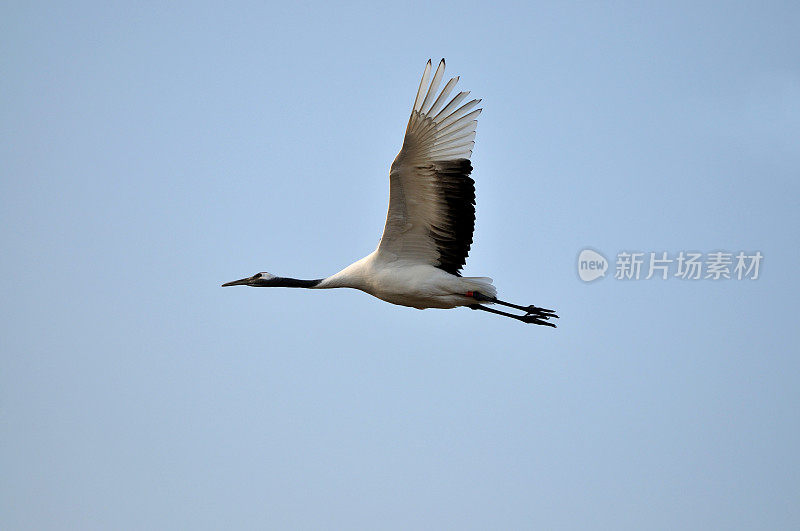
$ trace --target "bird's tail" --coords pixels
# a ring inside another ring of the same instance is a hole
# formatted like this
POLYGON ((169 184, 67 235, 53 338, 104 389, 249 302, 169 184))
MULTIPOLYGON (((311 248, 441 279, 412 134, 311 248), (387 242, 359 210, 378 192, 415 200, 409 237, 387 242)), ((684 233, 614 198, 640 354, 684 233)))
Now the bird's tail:
POLYGON ((497 290, 492 283, 492 278, 486 277, 461 277, 464 284, 468 291, 478 292, 487 297, 495 298, 497 294, 497 290))

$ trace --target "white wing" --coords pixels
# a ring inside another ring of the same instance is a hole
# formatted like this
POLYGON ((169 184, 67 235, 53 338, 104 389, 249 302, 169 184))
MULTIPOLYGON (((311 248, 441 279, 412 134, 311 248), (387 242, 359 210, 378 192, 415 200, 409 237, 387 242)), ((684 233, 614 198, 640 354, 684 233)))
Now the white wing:
POLYGON ((426 66, 414 104, 401 150, 392 164, 390 174, 390 200, 386 223, 378 251, 384 258, 407 260, 430 264, 457 276, 465 262, 472 242, 475 214, 474 182, 469 176, 472 170, 470 159, 476 134, 477 118, 482 109, 472 110, 481 100, 472 100, 458 107, 469 93, 460 92, 446 104, 447 100, 459 77, 451 79, 436 98, 436 93, 444 73, 445 61, 440 62, 430 83, 431 64, 430 59, 426 66))

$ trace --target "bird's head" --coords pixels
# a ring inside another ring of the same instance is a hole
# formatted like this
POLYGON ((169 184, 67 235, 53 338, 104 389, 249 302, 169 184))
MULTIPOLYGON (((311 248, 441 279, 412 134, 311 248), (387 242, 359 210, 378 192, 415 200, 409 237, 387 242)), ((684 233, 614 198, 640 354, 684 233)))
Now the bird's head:
POLYGON ((274 282, 278 277, 267 272, 259 272, 252 276, 238 280, 233 281, 222 284, 222 287, 227 287, 231 286, 244 285, 254 287, 266 287, 274 285, 274 282))

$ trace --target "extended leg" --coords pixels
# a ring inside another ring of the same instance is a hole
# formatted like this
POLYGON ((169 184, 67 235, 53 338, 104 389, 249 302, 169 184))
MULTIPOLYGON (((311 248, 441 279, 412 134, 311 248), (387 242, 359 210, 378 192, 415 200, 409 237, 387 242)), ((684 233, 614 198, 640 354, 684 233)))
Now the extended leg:
POLYGON ((486 296, 478 292, 473 292, 473 297, 479 301, 493 303, 517 309, 526 312, 526 316, 530 315, 538 317, 540 319, 546 320, 550 318, 558 318, 558 317, 553 310, 537 307, 533 305, 527 306, 522 306, 499 300, 496 298, 486 296))
POLYGON ((513 314, 477 304, 468 306, 474 310, 480 310, 512 318, 530 324, 536 324, 548 326, 556 328, 555 324, 541 319, 546 319, 549 317, 540 317, 534 314, 518 315, 513 314))

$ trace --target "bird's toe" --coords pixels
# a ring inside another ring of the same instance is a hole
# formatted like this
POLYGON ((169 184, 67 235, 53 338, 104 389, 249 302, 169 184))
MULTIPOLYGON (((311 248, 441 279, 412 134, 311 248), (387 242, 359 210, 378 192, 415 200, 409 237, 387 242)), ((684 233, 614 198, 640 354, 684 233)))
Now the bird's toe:
POLYGON ((556 324, 546 321, 547 317, 542 317, 535 315, 530 314, 526 314, 520 318, 523 322, 530 324, 534 324, 547 326, 551 327, 556 328, 556 324))
POLYGON ((534 316, 543 319, 549 319, 550 317, 557 318, 559 316, 555 314, 554 310, 546 309, 538 307, 531 305, 525 309, 527 315, 534 316))

